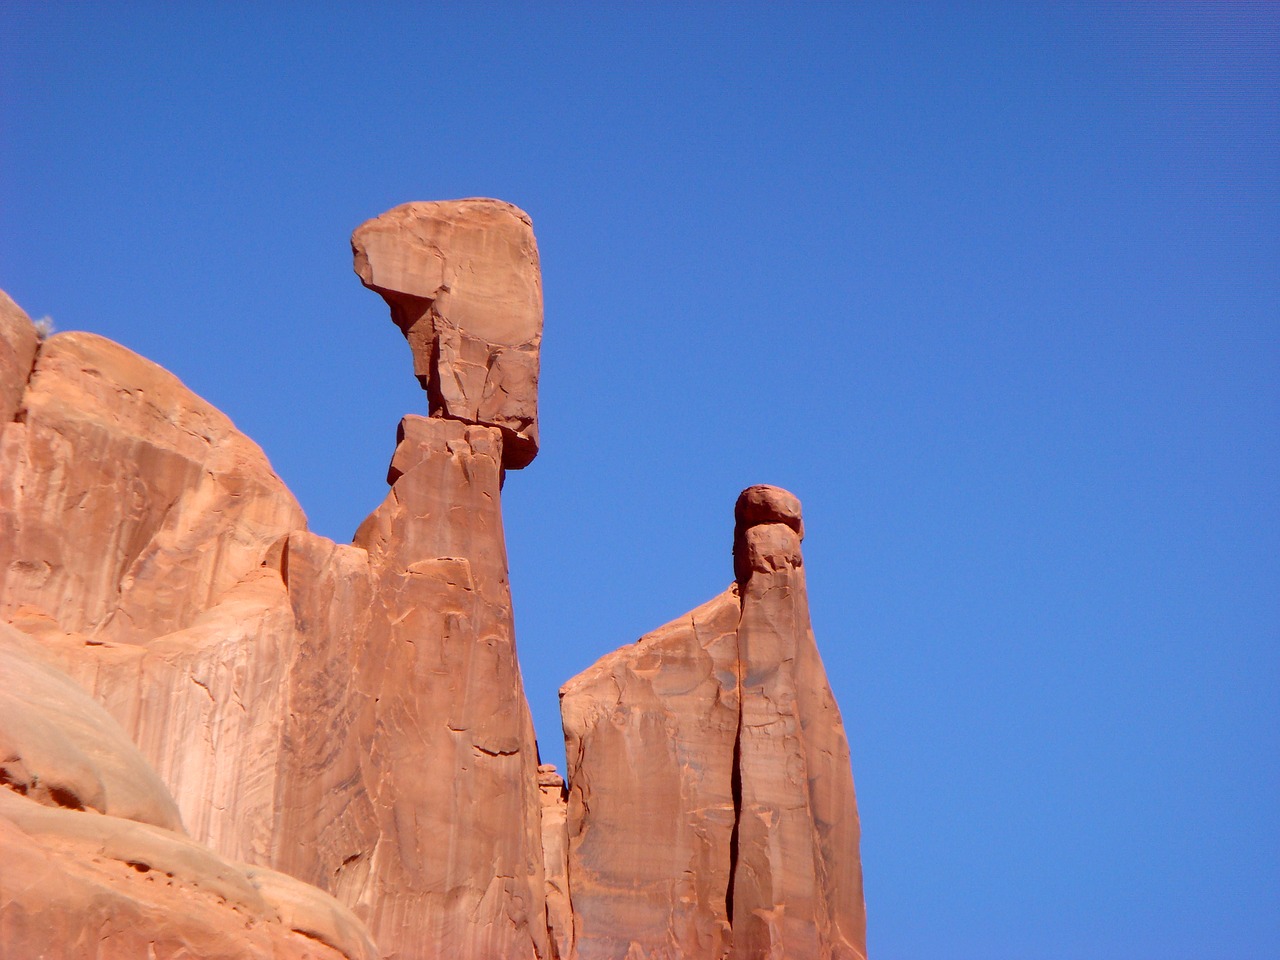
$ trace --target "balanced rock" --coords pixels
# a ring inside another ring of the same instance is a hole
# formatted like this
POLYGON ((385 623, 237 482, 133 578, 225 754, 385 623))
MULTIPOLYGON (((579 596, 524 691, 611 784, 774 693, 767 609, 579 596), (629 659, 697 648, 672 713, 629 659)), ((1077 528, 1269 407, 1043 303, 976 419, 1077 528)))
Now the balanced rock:
POLYGON ((428 395, 431 414, 502 429, 504 437, 504 466, 513 470, 529 464, 538 450, 537 391, 543 312, 539 257, 529 215, 506 202, 478 198, 454 201, 409 203, 397 207, 359 226, 351 237, 355 269, 364 285, 382 295, 413 350, 414 371, 428 395))
MULTIPOLYGON (((0 330, 0 370, 14 416, 0 424, 0 619, 25 630, 47 658, 85 687, 133 741, 178 802, 167 814, 220 857, 287 872, 335 895, 375 931, 383 958, 454 957, 464 960, 549 959, 536 744, 516 658, 500 504, 506 450, 525 441, 498 425, 470 424, 449 416, 405 418, 389 474, 392 490, 348 547, 307 532, 302 512, 257 447, 165 370, 98 336, 67 332, 40 343, 28 318, 17 309, 0 330)), ((15 722, 6 745, 5 774, 35 799, 67 796, 86 809, 115 810, 129 795, 85 758, 87 740, 43 740, 15 722)))
POLYGON ((858 819, 844 731, 810 629, 800 544, 804 531, 799 500, 775 486, 748 487, 735 506, 734 583, 719 596, 599 662, 561 688, 569 783, 540 761, 518 663, 501 509, 504 470, 526 466, 538 451, 537 384, 543 308, 537 249, 527 215, 497 200, 405 204, 359 227, 352 238, 357 274, 385 299, 410 344, 431 414, 401 420, 383 499, 346 546, 309 532, 302 511, 256 445, 170 373, 99 336, 71 332, 43 339, 20 308, 0 297, 0 956, 436 960, 859 960, 865 956, 858 819))
POLYGON ((860 831, 846 736, 811 630, 801 552, 799 504, 792 511, 783 490, 769 500, 788 504, 786 511, 755 511, 760 488, 749 488, 740 498, 735 542, 746 555, 735 555, 735 566, 750 572, 739 585, 742 613, 738 628, 740 703, 737 752, 740 789, 731 889, 734 960, 762 960, 773 956, 852 960, 865 957, 865 913, 859 855, 860 831))

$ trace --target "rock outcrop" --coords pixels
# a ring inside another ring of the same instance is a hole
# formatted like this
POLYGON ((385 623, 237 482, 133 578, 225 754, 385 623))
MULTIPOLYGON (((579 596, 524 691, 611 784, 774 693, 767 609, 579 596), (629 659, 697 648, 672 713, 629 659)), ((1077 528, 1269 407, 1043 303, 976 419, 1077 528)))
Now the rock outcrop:
POLYGON ((710 602, 607 657, 563 686, 561 696, 569 770, 568 822, 570 891, 578 960, 803 957, 842 960, 865 957, 865 923, 858 848, 859 829, 847 742, 810 629, 800 546, 802 526, 798 499, 776 487, 758 486, 746 489, 737 502, 734 559, 737 583, 710 602))
MULTIPOLYGON (((476 396, 493 400, 476 415, 495 422, 467 424, 456 406, 403 420, 389 473, 390 493, 347 547, 307 532, 302 512, 255 445, 169 373, 99 336, 67 332, 39 344, 33 325, 9 300, 0 301, 0 364, 9 416, 0 428, 0 618, 21 628, 102 703, 168 784, 193 838, 225 857, 285 871, 337 896, 370 925, 384 957, 545 958, 552 954, 547 928, 536 745, 516 658, 500 507, 503 468, 532 456, 541 300, 536 251, 526 217, 495 201, 427 205, 439 221, 457 221, 438 241, 450 257, 433 322, 461 345, 455 379, 465 386, 478 335, 488 337, 490 378, 476 396)), ((80 771, 69 782, 93 803, 102 801, 80 771)), ((391 245, 375 239, 369 248, 384 274, 391 245)), ((15 784, 31 771, 14 763, 15 784)))
POLYGON ((237 431, 229 420, 160 367, 103 338, 84 333, 62 333, 40 344, 13 419, 0 425, 0 617, 37 638, 59 666, 100 700, 168 786, 194 839, 235 860, 269 864, 278 785, 275 772, 283 683, 292 648, 293 619, 284 585, 262 563, 280 537, 306 526, 302 512, 256 445, 237 431))
POLYGON ((21 309, 0 293, 0 863, 0 956, 512 960, 856 958, 865 956, 857 816, 845 736, 808 626, 798 499, 774 487, 750 487, 738 501, 733 586, 710 602, 599 662, 561 690, 570 782, 540 763, 517 655, 500 503, 505 470, 526 466, 538 451, 537 384, 543 308, 537 250, 528 216, 499 200, 402 205, 359 227, 351 240, 359 279, 382 296, 409 342, 430 415, 401 419, 383 499, 345 546, 316 535, 259 448, 171 374, 113 342, 82 332, 42 338, 21 309))
POLYGON ((304 544, 301 565, 291 536, 282 560, 299 623, 319 635, 304 655, 318 657, 291 686, 310 702, 299 716, 326 716, 321 702, 335 692, 338 708, 328 744, 315 737, 323 762, 314 749, 286 750, 286 762, 299 764, 281 801, 286 817, 314 823, 312 846, 289 863, 303 879, 335 882, 335 891, 359 906, 386 957, 532 958, 549 956, 544 900, 537 749, 517 662, 500 511, 502 433, 496 428, 410 415, 403 420, 390 470, 391 492, 357 532, 344 586, 355 604, 339 606, 327 585, 326 563, 317 563, 315 538, 304 544), (339 814, 332 823, 315 817, 317 807, 339 814))
POLYGON ((420 202, 401 205, 360 226, 351 237, 356 271, 364 285, 382 295, 412 348, 415 373, 429 396, 431 414, 500 428, 504 435, 504 465, 512 470, 529 464, 538 449, 537 391, 543 312, 539 256, 529 216, 509 203, 480 198, 447 202, 420 202))
POLYGON ((9 625, 0 623, 0 882, 0 956, 67 960, 151 957, 250 958, 265 960, 373 960, 378 955, 362 924, 333 898, 288 876, 230 862, 185 836, 172 798, 115 721, 72 680, 49 663, 44 648, 9 625))
POLYGON ((31 372, 38 344, 38 335, 35 327, 27 316, 8 295, 0 290, 0 424, 12 421, 17 413, 26 384, 31 372))
POLYGON ((541 828, 545 883, 545 896, 549 937, 556 957, 567 960, 573 955, 573 921, 569 894, 566 790, 564 781, 553 765, 539 765, 538 777, 541 802, 541 828))

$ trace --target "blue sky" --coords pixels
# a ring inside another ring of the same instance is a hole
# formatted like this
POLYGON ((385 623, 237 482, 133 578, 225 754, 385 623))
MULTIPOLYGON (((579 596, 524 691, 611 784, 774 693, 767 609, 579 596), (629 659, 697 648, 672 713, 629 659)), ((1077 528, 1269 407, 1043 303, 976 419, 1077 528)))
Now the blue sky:
POLYGON ((405 200, 495 195, 530 212, 541 248, 546 304, 540 458, 507 481, 504 502, 522 668, 544 757, 562 765, 555 689, 598 657, 693 607, 729 583, 733 498, 749 483, 780 483, 802 497, 814 627, 850 734, 862 816, 871 951, 876 959, 1265 958, 1280 949, 1280 83, 1280 7, 1269 4, 700 4, 528 5, 10 4, 0 14, 0 284, 34 316, 112 337, 172 370, 262 445, 320 533, 345 541, 380 498, 399 416, 426 410, 401 336, 351 272, 347 237, 359 222, 405 200))

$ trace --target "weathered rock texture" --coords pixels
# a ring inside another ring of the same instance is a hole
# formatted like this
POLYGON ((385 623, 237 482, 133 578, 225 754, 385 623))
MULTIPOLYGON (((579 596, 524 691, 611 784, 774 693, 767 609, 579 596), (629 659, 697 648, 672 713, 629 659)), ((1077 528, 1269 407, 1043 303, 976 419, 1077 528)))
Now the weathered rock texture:
MULTIPOLYGON (((348 746, 337 758, 341 769, 368 754, 345 788, 330 776, 318 782, 301 769, 288 806, 303 815, 348 793, 357 806, 343 829, 326 826, 311 865, 294 864, 303 879, 333 877, 356 898, 386 956, 521 958, 548 957, 537 770, 537 750, 516 657, 499 500, 502 434, 495 428, 413 416, 404 418, 389 477, 393 485, 385 502, 361 526, 354 539, 368 563, 371 604, 366 638, 353 646, 355 691, 347 692, 336 740, 348 746)), ((337 611, 321 594, 314 618, 360 623, 358 610, 337 611)), ((297 574, 292 538, 285 559, 291 591, 297 574)), ((303 750, 296 756, 314 764, 315 751, 303 750)))
POLYGON ((671 960, 695 958, 854 960, 865 956, 865 923, 858 848, 859 828, 847 743, 809 625, 800 543, 802 528, 799 500, 777 487, 749 487, 738 500, 734 556, 738 582, 719 597, 600 661, 561 689, 569 773, 568 817, 570 890, 578 960, 671 960))
POLYGON ((432 414, 500 428, 505 438, 504 465, 513 469, 527 465, 538 452, 537 389, 543 311, 539 258, 529 216, 501 200, 479 199, 401 205, 360 226, 351 237, 356 271, 364 285, 382 295, 413 350, 414 370, 428 395, 432 414))
MULTIPOLYGON (((178 799, 172 816, 223 857, 285 871, 336 895, 370 925, 384 957, 539 958, 551 956, 545 912, 537 751, 516 659, 500 510, 505 430, 443 418, 406 417, 389 474, 392 490, 347 547, 306 532, 303 514, 256 446, 170 374, 115 344, 90 334, 64 333, 38 345, 30 321, 14 306, 0 328, 0 366, 12 416, 0 426, 0 617, 34 636, 46 656, 91 691, 178 799)), ((71 757, 86 744, 59 742, 25 750, 29 762, 8 764, 4 774, 37 790, 77 791, 89 809, 114 793, 68 760, 62 778, 31 780, 41 756, 71 757)))
POLYGON ((170 788, 192 836, 234 859, 270 864, 283 681, 292 646, 293 619, 281 578, 261 565, 276 540, 306 523, 301 511, 257 447, 210 405, 191 394, 175 377, 118 345, 88 333, 63 333, 41 344, 13 420, 0 425, 0 617, 38 637, 60 665, 103 703, 170 788))
POLYGON ((141 957, 259 958, 267 960, 372 960, 378 954, 360 922, 333 898, 292 878, 266 870, 232 863, 184 836, 173 799, 116 722, 74 682, 51 665, 40 644, 0 622, 0 955, 7 957, 124 960, 141 957))
POLYGON ((733 588, 596 665, 562 690, 570 785, 540 764, 517 661, 500 503, 504 469, 525 466, 537 452, 536 387, 543 312, 537 250, 527 215, 495 200, 403 205, 359 227, 352 240, 357 273, 386 300, 410 344, 432 415, 401 420, 384 499, 345 546, 308 532, 302 511, 257 446, 168 372, 97 335, 69 332, 41 340, 26 314, 0 293, 0 956, 330 959, 449 960, 854 960, 865 955, 857 818, 846 741, 809 628, 801 554, 800 502, 778 488, 752 487, 738 500, 733 588))
POLYGON ((572 956, 573 942, 573 923, 569 893, 567 819, 565 782, 553 765, 539 765, 538 781, 542 805, 541 816, 542 843, 545 877, 545 892, 548 928, 555 956, 567 960, 572 956))
POLYGON ((37 330, 27 316, 8 295, 0 290, 0 422, 10 422, 16 415, 26 383, 32 368, 38 344, 37 330))

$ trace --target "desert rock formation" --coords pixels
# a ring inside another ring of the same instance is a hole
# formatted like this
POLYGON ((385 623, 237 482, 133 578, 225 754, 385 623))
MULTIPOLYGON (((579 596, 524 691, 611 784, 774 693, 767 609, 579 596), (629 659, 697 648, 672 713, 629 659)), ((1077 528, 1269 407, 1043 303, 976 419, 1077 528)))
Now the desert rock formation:
POLYGON ((432 414, 501 428, 505 436, 504 466, 513 469, 527 465, 537 453, 537 391, 542 323, 542 293, 538 251, 528 215, 510 204, 476 197, 465 201, 405 203, 360 226, 351 237, 356 271, 364 285, 382 295, 413 350, 414 371, 430 398, 432 414))
POLYGON ((335 899, 291 877, 231 862, 185 836, 173 799, 125 733, 98 702, 52 664, 40 643, 0 622, 0 874, 0 956, 19 958, 129 960, 139 957, 259 958, 265 960, 375 960, 376 950, 360 922, 335 899))
POLYGON ((527 465, 537 452, 537 384, 543 310, 537 248, 528 216, 499 200, 404 204, 358 227, 351 241, 358 276, 385 299, 409 343, 429 415, 407 414, 399 424, 384 497, 347 545, 316 535, 259 448, 166 370, 93 333, 40 336, 22 310, 0 293, 0 857, 0 956, 207 957, 499 960, 816 957, 849 960, 863 955, 858 825, 844 734, 809 629, 800 552, 800 502, 777 488, 750 487, 739 501, 734 586, 702 607, 601 661, 562 690, 569 783, 540 761, 517 659, 500 502, 505 471, 527 465))
POLYGON ((571 903, 578 960, 799 957, 846 960, 865 957, 865 924, 858 848, 859 828, 847 742, 810 629, 800 544, 803 529, 798 499, 777 487, 755 486, 744 491, 737 502, 734 559, 738 582, 713 600, 596 663, 560 690, 569 768, 568 826, 571 903))

